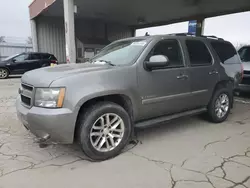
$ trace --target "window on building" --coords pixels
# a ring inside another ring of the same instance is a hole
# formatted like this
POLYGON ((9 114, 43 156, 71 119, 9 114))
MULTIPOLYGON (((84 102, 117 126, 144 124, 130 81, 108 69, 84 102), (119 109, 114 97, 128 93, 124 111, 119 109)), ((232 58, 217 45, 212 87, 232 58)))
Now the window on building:
POLYGON ((187 49, 189 54, 189 58, 190 60, 191 66, 204 66, 212 64, 212 59, 211 55, 206 46, 202 41, 196 40, 187 40, 186 43, 187 49))

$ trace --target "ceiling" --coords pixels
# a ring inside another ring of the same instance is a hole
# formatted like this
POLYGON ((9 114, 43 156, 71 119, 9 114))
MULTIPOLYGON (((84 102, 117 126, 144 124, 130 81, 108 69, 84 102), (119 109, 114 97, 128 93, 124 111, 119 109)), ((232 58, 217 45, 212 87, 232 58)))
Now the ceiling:
MULTIPOLYGON (((78 9, 78 13, 76 14, 76 18, 97 19, 101 19, 108 22, 116 22, 139 28, 151 26, 154 26, 195 19, 203 18, 239 12, 248 11, 250 10, 250 0, 75 0, 75 4, 77 5, 78 9)), ((63 0, 56 0, 55 2, 44 11, 43 11, 42 15, 47 16, 56 16, 63 17, 63 0)))

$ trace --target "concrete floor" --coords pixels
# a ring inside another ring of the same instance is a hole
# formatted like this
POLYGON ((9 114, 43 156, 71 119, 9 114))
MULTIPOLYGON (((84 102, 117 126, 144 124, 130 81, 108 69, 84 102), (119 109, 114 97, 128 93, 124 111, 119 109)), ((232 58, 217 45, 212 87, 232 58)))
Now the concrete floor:
POLYGON ((34 137, 26 131, 17 119, 14 104, 20 82, 19 78, 5 80, 0 80, 0 188, 42 188, 47 187, 58 188, 101 188, 105 187, 112 188, 163 188, 227 188, 231 187, 240 188, 250 188, 250 101, 239 99, 238 98, 232 113, 227 121, 221 124, 212 124, 198 117, 186 118, 174 121, 168 124, 144 130, 138 131, 138 143, 130 144, 121 155, 113 159, 103 162, 96 163, 87 161, 77 146, 67 146, 55 145, 40 149, 34 141, 34 137))

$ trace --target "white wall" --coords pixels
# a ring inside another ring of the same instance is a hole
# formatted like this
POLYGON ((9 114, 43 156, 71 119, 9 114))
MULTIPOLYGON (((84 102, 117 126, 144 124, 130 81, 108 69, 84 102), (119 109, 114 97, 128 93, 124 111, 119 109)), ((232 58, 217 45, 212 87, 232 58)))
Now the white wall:
POLYGON ((38 42, 38 51, 40 52, 44 52, 51 53, 55 55, 59 62, 66 62, 66 55, 65 40, 64 23, 63 18, 47 17, 41 17, 41 16, 36 19, 37 30, 38 42))

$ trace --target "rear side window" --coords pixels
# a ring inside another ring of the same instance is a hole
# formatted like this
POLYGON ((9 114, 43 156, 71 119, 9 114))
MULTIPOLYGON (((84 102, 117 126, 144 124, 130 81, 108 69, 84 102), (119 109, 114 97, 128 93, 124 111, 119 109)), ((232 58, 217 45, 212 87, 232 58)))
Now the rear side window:
POLYGON ((190 60, 190 61, 191 66, 204 66, 211 65, 212 63, 212 57, 208 49, 205 44, 201 41, 195 40, 187 40, 186 43, 187 48, 190 60))
POLYGON ((41 55, 44 57, 42 58, 47 60, 51 58, 49 57, 52 55, 46 54, 41 55))
POLYGON ((244 47, 240 49, 239 52, 240 57, 243 62, 250 62, 250 47, 244 47))
POLYGON ((30 54, 29 56, 29 60, 37 60, 41 59, 41 56, 38 54, 30 54))
POLYGON ((239 58, 237 57, 237 53, 235 49, 232 45, 232 44, 225 42, 216 41, 212 41, 211 44, 218 56, 220 60, 223 64, 230 64, 239 63, 239 58))
POLYGON ((43 59, 50 60, 57 60, 55 56, 50 54, 43 54, 43 59))
POLYGON ((53 55, 51 55, 50 58, 50 60, 57 60, 55 56, 53 55))

